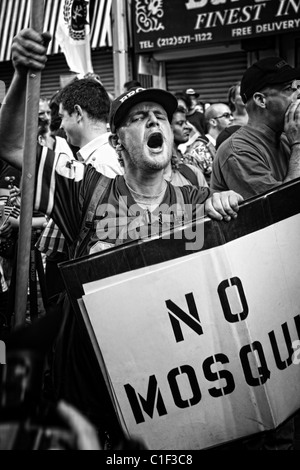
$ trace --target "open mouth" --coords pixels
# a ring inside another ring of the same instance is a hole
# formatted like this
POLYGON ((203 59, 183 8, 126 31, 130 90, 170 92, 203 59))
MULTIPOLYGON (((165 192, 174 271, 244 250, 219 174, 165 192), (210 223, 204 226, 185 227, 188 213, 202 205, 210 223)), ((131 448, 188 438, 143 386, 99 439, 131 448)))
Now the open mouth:
POLYGON ((163 139, 161 133, 153 133, 149 138, 147 144, 151 149, 159 149, 162 147, 163 143, 163 139))

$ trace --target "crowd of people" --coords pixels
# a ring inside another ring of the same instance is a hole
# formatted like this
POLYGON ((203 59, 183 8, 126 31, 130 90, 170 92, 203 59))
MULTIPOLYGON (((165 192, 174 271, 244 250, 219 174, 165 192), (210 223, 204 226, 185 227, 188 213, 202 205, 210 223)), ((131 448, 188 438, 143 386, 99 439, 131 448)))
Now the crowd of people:
MULTIPOLYGON (((48 359, 49 376, 46 385, 46 393, 56 402, 63 399, 66 403, 60 406, 61 413, 69 423, 86 422, 91 440, 91 448, 121 448, 130 444, 125 440, 115 418, 103 378, 93 373, 94 362, 65 290, 57 265, 60 261, 98 252, 140 237, 145 237, 171 229, 204 216, 229 223, 238 216, 239 205, 252 195, 258 195, 300 176, 300 72, 278 57, 270 57, 261 60, 247 69, 240 81, 229 89, 227 103, 215 102, 201 109, 198 102, 199 94, 192 88, 172 93, 162 89, 141 87, 138 81, 127 82, 121 95, 112 100, 99 79, 88 77, 72 81, 49 100, 41 96, 36 154, 37 168, 36 174, 34 208, 41 217, 41 233, 35 247, 43 254, 47 291, 47 315, 54 311, 59 314, 59 326, 48 359), (180 207, 179 214, 167 212, 170 207, 180 207)), ((42 35, 28 28, 16 35, 12 48, 12 57, 15 73, 0 113, 0 147, 1 176, 7 166, 21 177, 24 140, 23 132, 27 69, 43 70, 46 62, 44 39, 49 39, 46 33, 42 35)), ((239 443, 242 449, 293 448, 294 422, 292 418, 275 432, 239 443)), ((10 289, 2 260, 0 266, 1 300, 10 289)), ((0 313, 7 332, 13 326, 13 319, 5 313, 5 304, 1 302, 0 313)), ((0 229, 1 239, 9 238, 11 230, 10 218, 0 229)))

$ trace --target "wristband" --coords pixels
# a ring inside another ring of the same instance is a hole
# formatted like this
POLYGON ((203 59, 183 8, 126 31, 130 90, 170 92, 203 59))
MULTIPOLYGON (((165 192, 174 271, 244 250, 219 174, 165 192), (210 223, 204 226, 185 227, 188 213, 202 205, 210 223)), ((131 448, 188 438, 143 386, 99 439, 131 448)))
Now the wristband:
POLYGON ((300 145, 300 141, 298 141, 293 143, 292 142, 291 147, 292 147, 296 145, 300 145))

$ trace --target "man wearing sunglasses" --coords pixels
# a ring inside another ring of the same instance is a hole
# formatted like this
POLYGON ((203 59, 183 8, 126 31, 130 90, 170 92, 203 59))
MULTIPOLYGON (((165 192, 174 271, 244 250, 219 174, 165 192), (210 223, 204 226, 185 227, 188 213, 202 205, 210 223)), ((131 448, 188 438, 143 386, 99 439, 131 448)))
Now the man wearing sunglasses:
POLYGON ((199 167, 203 173, 209 185, 210 181, 213 161, 216 153, 216 141, 219 134, 232 123, 234 118, 230 109, 229 106, 224 103, 214 103, 205 110, 205 122, 207 130, 207 133, 198 137, 187 149, 185 153, 186 161, 199 167))
POLYGON ((293 68, 280 57, 268 57, 257 62, 247 69, 243 76, 241 83, 241 95, 246 107, 249 117, 248 123, 240 128, 219 147, 214 160, 211 181, 211 189, 219 191, 231 189, 239 192, 245 199, 268 191, 284 183, 300 177, 300 69, 293 68))

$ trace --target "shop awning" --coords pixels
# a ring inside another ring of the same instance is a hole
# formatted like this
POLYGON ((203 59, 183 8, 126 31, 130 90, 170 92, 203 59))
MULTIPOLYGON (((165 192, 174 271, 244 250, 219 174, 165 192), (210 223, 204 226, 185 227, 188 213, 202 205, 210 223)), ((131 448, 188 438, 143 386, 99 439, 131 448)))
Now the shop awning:
MULTIPOLYGON (((0 62, 11 60, 11 47, 14 36, 22 29, 29 26, 30 16, 30 6, 31 2, 27 0, 0 0, 0 62)), ((91 48, 104 47, 112 47, 111 10, 112 0, 94 0, 93 16, 91 23, 91 48)), ((59 15, 60 8, 63 0, 45 0, 44 21, 44 30, 50 32, 53 38, 49 45, 47 54, 55 54, 61 52, 58 44, 55 39, 55 33, 59 15)))

